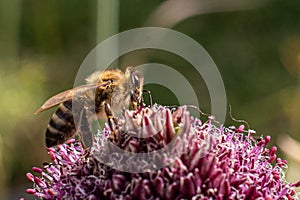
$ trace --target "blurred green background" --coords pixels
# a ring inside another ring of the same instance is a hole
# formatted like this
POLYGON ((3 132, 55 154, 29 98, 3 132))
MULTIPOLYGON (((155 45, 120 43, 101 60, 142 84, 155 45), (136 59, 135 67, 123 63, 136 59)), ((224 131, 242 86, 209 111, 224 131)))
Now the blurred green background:
MULTIPOLYGON (((68 1, 64 0, 41 1, 25 0, 1 0, 0 6, 0 199, 16 199, 22 197, 33 199, 25 194, 25 189, 31 187, 24 174, 34 166, 40 166, 45 161, 49 161, 44 145, 44 133, 49 119, 54 110, 45 111, 36 117, 33 113, 42 103, 53 94, 72 87, 77 71, 85 57, 99 42, 119 32, 144 26, 162 26, 184 33, 198 42, 207 50, 218 67, 226 87, 227 99, 232 108, 232 115, 236 118, 245 119, 258 134, 272 135, 272 143, 280 146, 279 156, 289 160, 288 181, 300 180, 300 166, 297 154, 299 150, 300 128, 300 1, 273 0, 269 1, 225 1, 189 0, 185 1, 137 0, 68 1)), ((190 82, 197 91, 201 110, 210 113, 210 101, 206 87, 201 77, 194 76, 189 63, 175 55, 167 52, 149 49, 132 52, 111 64, 124 66, 144 64, 145 60, 171 66, 190 78, 190 82)), ((176 102, 165 88, 152 86, 154 101, 163 104, 172 104, 176 102)), ((236 123, 227 116, 227 125, 236 123)))

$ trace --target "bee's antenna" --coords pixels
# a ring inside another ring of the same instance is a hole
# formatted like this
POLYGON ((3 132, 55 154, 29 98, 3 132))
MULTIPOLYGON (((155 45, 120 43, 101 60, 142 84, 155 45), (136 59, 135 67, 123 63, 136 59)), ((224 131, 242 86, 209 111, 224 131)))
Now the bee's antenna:
POLYGON ((205 116, 210 117, 211 115, 203 112, 202 110, 201 112, 201 109, 194 105, 185 105, 189 108, 192 108, 197 110, 200 114, 205 116))
POLYGON ((199 108, 197 106, 193 105, 185 105, 189 108, 192 108, 197 110, 201 115, 205 116, 209 119, 214 121, 215 123, 220 124, 215 118, 216 117, 212 115, 204 112, 199 108))
POLYGON ((244 120, 234 118, 232 115, 232 111, 230 103, 229 105, 229 112, 230 118, 234 121, 239 123, 243 123, 247 125, 248 130, 250 130, 250 126, 248 122, 244 120))
MULTIPOLYGON (((197 106, 193 105, 184 105, 188 108, 192 108, 195 109, 201 114, 208 117, 212 117, 210 116, 212 115, 205 113, 198 108, 197 106)), ((173 109, 175 109, 181 106, 177 105, 168 105, 170 106, 165 106, 165 107, 173 109)))

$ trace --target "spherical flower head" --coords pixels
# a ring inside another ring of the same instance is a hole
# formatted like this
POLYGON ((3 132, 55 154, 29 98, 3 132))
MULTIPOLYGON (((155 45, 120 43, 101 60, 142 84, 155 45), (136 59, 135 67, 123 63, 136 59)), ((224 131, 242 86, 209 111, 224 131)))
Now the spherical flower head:
POLYGON ((125 110, 123 117, 118 118, 117 130, 113 131, 106 127, 95 136, 95 140, 89 154, 87 156, 79 141, 72 140, 55 148, 48 148, 48 153, 53 162, 44 164, 43 169, 34 167, 33 170, 37 175, 26 173, 27 178, 34 183, 34 187, 26 191, 42 199, 164 199, 170 200, 182 199, 298 199, 298 193, 294 190, 300 183, 293 184, 285 181, 285 173, 287 166, 287 162, 276 157, 276 147, 266 147, 270 140, 270 136, 254 138, 252 130, 244 130, 244 126, 234 127, 218 126, 211 117, 204 123, 197 118, 191 117, 185 106, 174 109, 156 105, 150 108, 146 107, 136 111, 125 110))

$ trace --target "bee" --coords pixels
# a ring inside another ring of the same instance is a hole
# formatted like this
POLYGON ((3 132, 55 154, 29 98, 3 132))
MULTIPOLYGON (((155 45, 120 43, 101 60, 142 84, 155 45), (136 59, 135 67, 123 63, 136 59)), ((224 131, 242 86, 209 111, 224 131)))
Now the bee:
POLYGON ((152 105, 151 91, 143 90, 143 75, 129 66, 124 73, 118 69, 110 69, 102 71, 96 71, 86 78, 86 84, 62 92, 48 99, 35 113, 36 114, 58 105, 58 108, 51 118, 46 130, 45 142, 47 147, 51 147, 65 142, 76 133, 80 136, 83 146, 87 149, 91 147, 93 143, 93 135, 90 124, 91 120, 100 118, 107 119, 108 125, 113 133, 117 127, 117 121, 112 111, 119 112, 124 108, 129 107, 134 110, 138 109, 143 101, 142 94, 143 92, 147 92, 149 96, 150 105, 152 105))

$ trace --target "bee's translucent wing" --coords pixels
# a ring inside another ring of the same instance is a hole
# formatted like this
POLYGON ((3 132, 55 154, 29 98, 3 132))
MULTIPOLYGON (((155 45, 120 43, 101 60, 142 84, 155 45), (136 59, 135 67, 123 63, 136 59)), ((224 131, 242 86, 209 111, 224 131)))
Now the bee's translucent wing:
POLYGON ((95 89, 99 87, 105 89, 105 87, 111 84, 111 81, 107 81, 99 84, 88 84, 76 87, 72 89, 67 90, 57 94, 46 101, 35 113, 36 114, 51 108, 59 104, 72 99, 74 95, 81 95, 93 89, 95 89))

